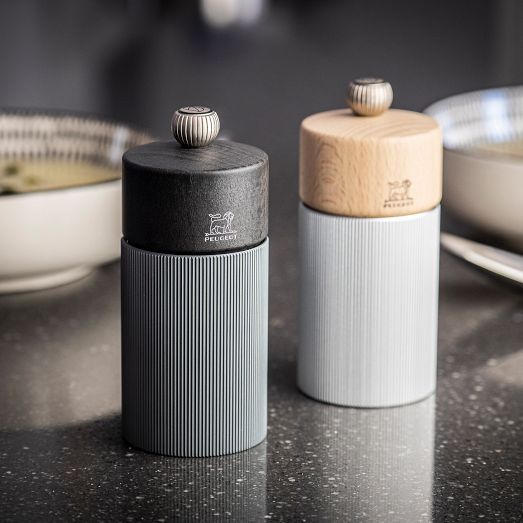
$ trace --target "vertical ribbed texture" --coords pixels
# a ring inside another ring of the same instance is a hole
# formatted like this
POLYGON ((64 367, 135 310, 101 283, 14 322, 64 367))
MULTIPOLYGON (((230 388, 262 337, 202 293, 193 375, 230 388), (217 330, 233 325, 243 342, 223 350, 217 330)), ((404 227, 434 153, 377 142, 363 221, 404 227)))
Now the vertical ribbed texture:
POLYGON ((393 97, 393 93, 391 85, 381 79, 373 78, 355 80, 350 83, 348 89, 348 104, 356 114, 367 116, 378 115, 385 111, 390 107, 393 97))
POLYGON ((207 113, 195 114, 186 114, 176 110, 171 123, 171 129, 176 140, 183 145, 189 147, 202 147, 213 141, 218 135, 220 128, 220 124, 218 116, 214 110, 207 113))
POLYGON ((158 254, 137 249, 122 240, 122 412, 124 437, 133 445, 152 452, 178 456, 215 456, 244 450, 261 442, 266 436, 268 283, 268 240, 259 246, 245 251, 224 254, 184 256, 158 254))
POLYGON ((300 343, 298 357, 298 386, 307 394, 322 401, 346 406, 381 407, 410 403, 428 396, 435 390, 438 304, 439 255, 439 207, 428 212, 394 218, 355 218, 334 216, 316 212, 300 204, 301 295, 300 300, 300 343))

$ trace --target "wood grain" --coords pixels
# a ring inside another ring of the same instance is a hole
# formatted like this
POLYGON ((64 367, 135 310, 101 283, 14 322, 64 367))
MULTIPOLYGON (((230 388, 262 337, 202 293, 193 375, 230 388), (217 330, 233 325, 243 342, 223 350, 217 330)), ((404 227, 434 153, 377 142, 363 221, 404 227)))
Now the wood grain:
POLYGON ((427 115, 403 110, 389 110, 379 116, 369 117, 355 116, 349 108, 315 114, 305 119, 301 124, 300 151, 300 196, 303 202, 311 208, 336 215, 370 217, 400 216, 426 211, 438 205, 441 200, 442 188, 442 149, 441 132, 436 122, 427 115))

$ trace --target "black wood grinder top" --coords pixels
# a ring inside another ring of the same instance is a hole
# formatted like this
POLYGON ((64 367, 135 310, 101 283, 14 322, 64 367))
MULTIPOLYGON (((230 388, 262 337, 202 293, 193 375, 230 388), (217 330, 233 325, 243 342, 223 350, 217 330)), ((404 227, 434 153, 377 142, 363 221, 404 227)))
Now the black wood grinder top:
MULTIPOLYGON (((218 140, 207 145, 188 147, 175 142, 155 142, 135 147, 127 151, 123 157, 123 236, 132 246, 159 253, 186 254, 217 253, 245 249, 262 243, 268 234, 268 155, 256 147, 229 141, 218 140)), ((175 128, 177 111, 173 117, 173 132, 178 139, 175 128)), ((185 128, 180 131, 190 137, 190 131, 185 128)), ((193 133, 201 131, 196 124, 193 133)))

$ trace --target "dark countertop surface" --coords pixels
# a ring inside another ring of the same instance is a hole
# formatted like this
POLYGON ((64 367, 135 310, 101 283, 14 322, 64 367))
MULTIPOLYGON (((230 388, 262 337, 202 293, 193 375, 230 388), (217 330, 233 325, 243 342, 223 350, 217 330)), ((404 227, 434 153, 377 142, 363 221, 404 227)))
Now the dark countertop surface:
POLYGON ((273 216, 274 234, 271 239, 271 289, 269 387, 269 428, 267 440, 254 449, 236 455, 206 459, 169 458, 148 454, 130 447, 121 439, 120 416, 119 264, 105 266, 79 282, 48 291, 0 297, 0 512, 2 521, 144 520, 161 522, 177 517, 183 519, 255 521, 363 520, 378 521, 467 520, 518 520, 522 519, 523 363, 523 296, 519 290, 500 286, 442 253, 438 387, 436 396, 412 406, 379 410, 346 409, 320 404, 301 395, 295 387, 296 316, 296 261, 295 208, 288 207, 273 216))

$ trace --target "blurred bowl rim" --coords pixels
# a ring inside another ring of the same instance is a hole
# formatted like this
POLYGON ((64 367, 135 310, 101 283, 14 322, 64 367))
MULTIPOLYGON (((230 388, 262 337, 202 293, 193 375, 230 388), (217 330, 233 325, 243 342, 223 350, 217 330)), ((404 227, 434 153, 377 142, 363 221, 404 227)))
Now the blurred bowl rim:
MULTIPOLYGON (((140 126, 132 124, 128 122, 106 117, 94 112, 58 108, 18 107, 0 106, 0 117, 6 116, 38 117, 65 118, 69 118, 104 124, 116 128, 123 128, 138 137, 143 137, 143 143, 154 140, 152 136, 140 126)), ((0 194, 0 202, 6 199, 25 197, 24 198, 45 194, 80 190, 99 185, 121 183, 121 176, 114 179, 104 180, 78 185, 59 187, 54 188, 16 193, 0 194)), ((73 162, 70 163, 87 163, 81 161, 73 162)), ((5 155, 0 154, 0 159, 5 157, 5 155)))
MULTIPOLYGON (((498 94, 509 95, 509 97, 520 97, 523 105, 523 85, 515 85, 481 89, 459 93, 437 100, 426 107, 423 112, 433 118, 438 124, 442 132, 444 153, 451 152, 456 155, 466 158, 471 157, 490 163, 498 164, 503 163, 513 165, 523 165, 523 157, 519 158, 501 153, 493 153, 483 152, 477 149, 470 149, 466 147, 454 147, 450 146, 445 143, 445 130, 440 121, 436 115, 443 109, 452 111, 461 107, 471 105, 471 99, 478 98, 483 98, 489 94, 498 94)), ((523 130, 520 136, 523 140, 523 130)), ((521 118, 523 121, 523 112, 521 118)))

